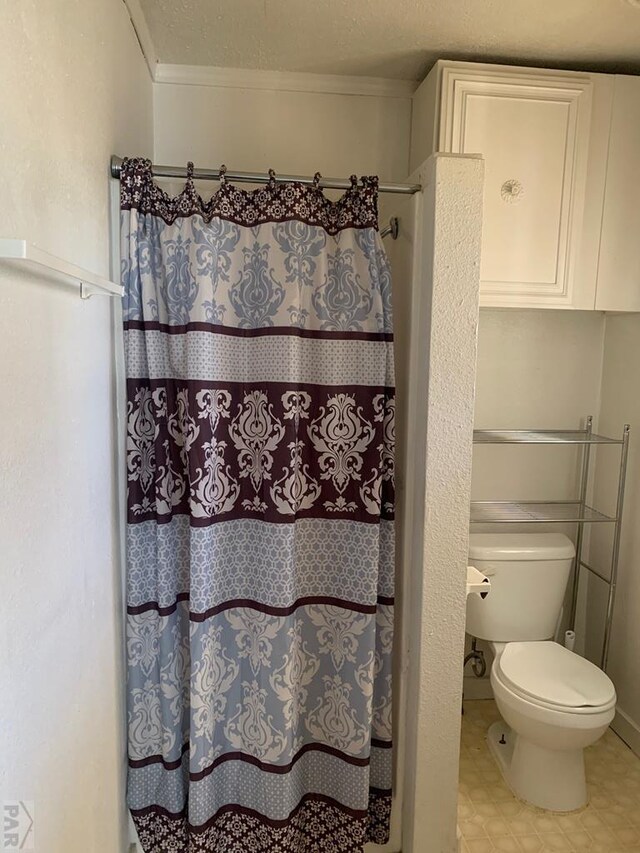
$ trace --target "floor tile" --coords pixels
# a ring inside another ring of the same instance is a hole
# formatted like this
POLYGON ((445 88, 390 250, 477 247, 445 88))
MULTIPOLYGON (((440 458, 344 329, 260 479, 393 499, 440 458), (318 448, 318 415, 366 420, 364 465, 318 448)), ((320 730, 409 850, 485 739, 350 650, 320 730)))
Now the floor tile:
POLYGON ((485 736, 488 728, 499 716, 494 701, 474 701, 466 702, 462 725, 458 820, 462 835, 461 853, 588 853, 640 853, 640 759, 609 729, 599 742, 585 751, 585 762, 590 795, 590 803, 578 812, 563 814, 552 813, 525 804, 516 799, 506 785, 488 749, 485 736))
POLYGON ((529 834, 522 836, 516 836, 516 841, 518 842, 520 849, 524 853, 540 853, 543 848, 543 843, 540 837, 536 834, 529 834))
POLYGON ((633 845, 640 846, 640 833, 637 828, 629 826, 630 827, 618 828, 614 829, 614 834, 619 843, 630 846, 633 845))
POLYGON ((589 851, 591 848, 592 840, 588 833, 584 830, 567 830, 565 833, 574 851, 589 851))
POLYGON ((491 839, 496 853, 520 853, 521 848, 513 835, 505 835, 491 839))
POLYGON ((551 833, 539 833, 543 844, 542 849, 545 853, 553 851, 553 853, 560 853, 563 851, 572 851, 572 846, 565 834, 560 832, 553 832, 551 833))
POLYGON ((466 841, 469 853, 495 853, 495 849, 492 841, 486 837, 483 839, 474 839, 466 841))

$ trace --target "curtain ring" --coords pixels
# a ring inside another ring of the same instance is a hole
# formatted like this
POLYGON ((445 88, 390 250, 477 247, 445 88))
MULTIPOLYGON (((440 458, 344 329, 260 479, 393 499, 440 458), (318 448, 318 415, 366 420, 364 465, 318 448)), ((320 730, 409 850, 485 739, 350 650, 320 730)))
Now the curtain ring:
POLYGON ((314 174, 313 178, 313 182, 312 184, 314 189, 318 189, 319 187, 320 181, 322 177, 321 173, 318 171, 314 174))
POLYGON ((219 181, 221 185, 225 185, 227 182, 226 174, 227 170, 227 166, 224 164, 222 164, 219 169, 219 181))
POLYGON ((194 165, 193 161, 188 161, 187 166, 187 181, 189 182, 193 182, 194 165))
POLYGON ((271 189, 274 189, 276 185, 276 174, 275 172, 271 167, 268 171, 269 176, 269 180, 268 184, 271 189))
POLYGON ((358 178, 356 174, 352 174, 350 177, 351 185, 351 189, 353 190, 357 189, 358 183, 358 178))

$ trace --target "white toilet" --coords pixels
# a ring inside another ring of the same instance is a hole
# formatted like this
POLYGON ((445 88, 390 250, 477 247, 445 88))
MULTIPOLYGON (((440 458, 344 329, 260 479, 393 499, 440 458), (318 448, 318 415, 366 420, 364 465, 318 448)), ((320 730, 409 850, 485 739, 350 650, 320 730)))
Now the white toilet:
POLYGON ((495 657, 491 672, 491 683, 498 708, 504 721, 492 724, 488 733, 488 742, 509 787, 520 799, 544 809, 565 812, 582 808, 588 800, 582 751, 603 735, 614 716, 616 699, 615 686, 603 671, 577 654, 551 640, 556 629, 575 552, 572 542, 562 534, 471 534, 469 551, 470 563, 491 579, 491 591, 484 599, 471 595, 467 601, 467 633, 490 642, 495 657))

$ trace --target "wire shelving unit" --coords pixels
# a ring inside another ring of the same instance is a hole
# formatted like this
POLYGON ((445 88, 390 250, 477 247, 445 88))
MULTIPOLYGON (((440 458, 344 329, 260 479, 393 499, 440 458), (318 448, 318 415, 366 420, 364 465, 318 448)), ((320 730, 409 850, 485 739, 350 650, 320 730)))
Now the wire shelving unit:
POLYGON ((593 433, 593 417, 588 415, 584 430, 474 430, 474 445, 504 445, 508 444, 533 445, 581 445, 582 453, 579 495, 576 500, 506 501, 472 501, 471 506, 471 524, 575 523, 577 527, 575 560, 571 600, 570 625, 575 629, 576 609, 580 569, 584 568, 609 586, 601 662, 601 668, 606 669, 610 645, 611 629, 617 581, 624 497, 630 430, 629 424, 624 425, 621 437, 614 438, 593 433), (620 461, 615 515, 607 515, 586 504, 590 465, 591 449, 595 445, 616 445, 620 447, 620 461), (607 523, 614 525, 609 577, 583 560, 584 524, 607 523))

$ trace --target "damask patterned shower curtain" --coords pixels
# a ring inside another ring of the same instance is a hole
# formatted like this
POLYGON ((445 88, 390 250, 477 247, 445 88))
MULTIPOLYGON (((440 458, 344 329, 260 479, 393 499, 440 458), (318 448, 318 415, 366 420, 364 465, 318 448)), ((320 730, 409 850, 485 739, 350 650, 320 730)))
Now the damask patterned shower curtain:
POLYGON ((342 853, 387 840, 391 798, 391 664, 394 569, 394 390, 389 271, 377 228, 377 178, 364 177, 334 203, 317 186, 275 182, 251 192, 224 183, 208 202, 201 199, 190 176, 183 191, 173 199, 154 183, 149 161, 131 158, 124 163, 121 180, 121 236, 127 388, 127 514, 128 801, 145 853, 342 853))

